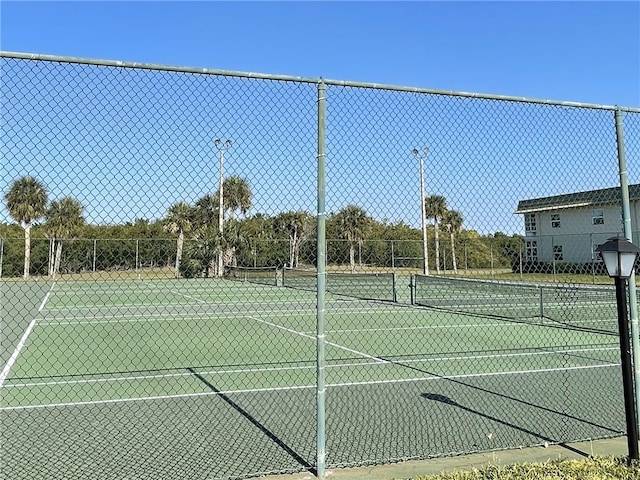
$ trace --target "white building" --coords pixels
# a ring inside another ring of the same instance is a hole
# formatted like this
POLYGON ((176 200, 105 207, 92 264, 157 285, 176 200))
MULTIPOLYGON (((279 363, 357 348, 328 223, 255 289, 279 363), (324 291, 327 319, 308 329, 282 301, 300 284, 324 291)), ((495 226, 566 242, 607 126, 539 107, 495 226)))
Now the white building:
MULTIPOLYGON (((621 210, 620 187, 587 191, 519 201, 515 214, 523 214, 525 228, 526 260, 530 262, 558 262, 589 263, 598 259, 593 250, 609 238, 621 235, 623 230, 621 210)), ((640 184, 629 185, 631 221, 634 241, 638 238, 638 228, 640 224, 640 184)))

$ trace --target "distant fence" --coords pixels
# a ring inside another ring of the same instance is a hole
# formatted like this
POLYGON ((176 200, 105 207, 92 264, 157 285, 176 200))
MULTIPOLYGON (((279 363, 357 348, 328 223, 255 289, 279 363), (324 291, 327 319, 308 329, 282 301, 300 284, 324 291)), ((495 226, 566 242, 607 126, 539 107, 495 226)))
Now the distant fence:
MULTIPOLYGON (((606 275, 603 262, 594 251, 598 244, 592 235, 577 234, 537 236, 538 256, 535 260, 527 257, 526 239, 519 235, 485 236, 474 239, 462 234, 440 244, 439 267, 442 273, 492 277, 497 271, 525 274, 550 274, 550 280, 557 281, 557 275, 592 275, 592 283, 603 283, 596 276, 606 275), (571 245, 570 256, 558 251, 558 245, 571 245)), ((60 275, 93 272, 163 268, 170 269, 175 266, 177 238, 79 238, 66 239, 59 269, 60 275)), ((250 239, 237 244, 228 265, 252 267, 276 266, 315 267, 317 239, 309 238, 297 242, 296 255, 292 252, 290 239, 250 239)), ((354 249, 354 270, 422 272, 424 262, 421 240, 391 240, 383 238, 358 242, 354 249)), ((0 238, 0 278, 23 277, 24 238, 0 238)), ((53 238, 31 238, 31 275, 49 275, 48 266, 51 260, 53 238)), ((349 240, 327 239, 327 264, 334 270, 350 270, 349 240)), ((188 238, 184 243, 188 251, 198 241, 188 238)), ((436 265, 434 251, 429 251, 429 265, 436 265)), ((598 235, 601 239, 616 236, 617 231, 598 235)), ((197 271, 192 276, 203 276, 205 271, 197 271)), ((428 238, 433 241, 433 235, 429 232, 428 238)), ((575 279, 581 284, 585 279, 575 279)))
MULTIPOLYGON (((622 393, 615 336, 596 327, 586 331, 551 322, 512 322, 490 310, 501 293, 498 282, 560 284, 562 305, 550 306, 569 319, 585 309, 569 293, 576 284, 608 283, 594 249, 609 236, 622 235, 619 161, 623 152, 629 173, 631 222, 636 239, 640 212, 640 109, 319 79, 2 52, 2 99, 0 253, 4 317, 0 378, 1 468, 6 478, 63 477, 79 470, 99 478, 231 478, 307 470, 321 476, 328 469, 623 435, 622 393), (466 292, 439 283, 438 299, 447 299, 447 309, 409 299, 410 274, 495 280, 479 300, 489 311, 465 312, 466 292), (236 267, 273 267, 255 277, 236 267), (297 270, 305 288, 282 281, 297 270)), ((609 307, 597 314, 609 325, 609 307)))

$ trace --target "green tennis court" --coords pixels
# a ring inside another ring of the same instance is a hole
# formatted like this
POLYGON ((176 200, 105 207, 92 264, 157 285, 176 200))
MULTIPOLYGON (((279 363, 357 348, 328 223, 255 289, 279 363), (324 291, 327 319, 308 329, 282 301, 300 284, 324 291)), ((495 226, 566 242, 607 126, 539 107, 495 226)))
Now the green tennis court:
MULTIPOLYGON (((3 338, 3 370, 0 378, 2 437, 12 478, 78 478, 77 473, 120 471, 126 476, 148 471, 170 475, 173 468, 189 468, 197 476, 224 477, 308 469, 315 459, 316 340, 316 294, 301 289, 222 280, 184 280, 75 282, 39 283, 37 289, 20 282, 3 284, 4 305, 20 305, 4 315, 17 335, 3 338), (45 460, 52 450, 57 452, 54 460, 45 460)), ((529 444, 620 435, 624 429, 620 391, 618 341, 616 335, 440 311, 387 301, 369 301, 329 294, 326 314, 327 406, 329 464, 343 467, 380 458, 375 449, 386 449, 393 458, 414 458, 529 444), (611 395, 589 395, 594 389, 611 395)))

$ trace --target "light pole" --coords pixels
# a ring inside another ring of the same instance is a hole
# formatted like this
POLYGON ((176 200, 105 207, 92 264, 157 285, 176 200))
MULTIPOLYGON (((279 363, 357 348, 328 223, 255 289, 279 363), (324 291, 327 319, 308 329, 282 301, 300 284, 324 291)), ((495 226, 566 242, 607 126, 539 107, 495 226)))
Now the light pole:
POLYGON ((420 192, 421 214, 422 239, 423 247, 423 275, 429 275, 428 255, 427 244, 426 208, 425 203, 424 171, 424 159, 429 152, 428 148, 424 147, 422 155, 415 147, 412 152, 419 161, 420 167, 420 192))
POLYGON ((628 322, 626 282, 632 274, 636 258, 640 252, 640 248, 623 238, 610 238, 596 249, 604 261, 609 276, 615 280, 621 360, 626 423, 629 459, 629 463, 639 460, 638 441, 638 430, 636 408, 634 401, 634 394, 633 371, 628 322))
POLYGON ((218 267, 217 276, 222 278, 224 272, 223 258, 224 260, 223 245, 224 217, 223 187, 224 177, 224 153, 231 147, 232 143, 230 139, 228 139, 224 142, 217 138, 213 143, 219 152, 219 209, 218 216, 219 214, 218 223, 219 232, 218 234, 219 238, 218 267))

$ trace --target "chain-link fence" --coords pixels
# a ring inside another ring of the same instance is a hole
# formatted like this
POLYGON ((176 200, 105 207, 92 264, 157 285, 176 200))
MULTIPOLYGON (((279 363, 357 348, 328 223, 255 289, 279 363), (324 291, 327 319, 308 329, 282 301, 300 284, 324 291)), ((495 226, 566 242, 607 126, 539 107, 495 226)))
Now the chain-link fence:
MULTIPOLYGON (((0 256, 2 327, 0 366, 1 471, 5 478, 230 478, 380 463, 624 435, 624 418, 614 291, 594 250, 607 238, 622 234, 617 143, 613 108, 251 74, 2 53, 0 256)), ((627 163, 633 180, 640 156, 640 109, 618 109, 623 115, 627 163)), ((640 185, 629 185, 633 229, 640 219, 640 185)))

